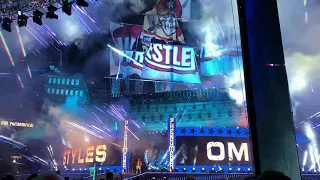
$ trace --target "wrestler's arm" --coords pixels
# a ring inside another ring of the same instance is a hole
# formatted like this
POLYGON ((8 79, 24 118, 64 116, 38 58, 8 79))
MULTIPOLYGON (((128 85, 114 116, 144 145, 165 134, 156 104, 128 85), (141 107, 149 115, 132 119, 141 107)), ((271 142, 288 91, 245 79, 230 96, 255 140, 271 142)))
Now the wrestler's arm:
POLYGON ((149 11, 145 14, 143 26, 143 30, 148 32, 150 29, 151 28, 155 26, 157 22, 156 8, 155 10, 155 8, 153 9, 150 11, 149 11))
POLYGON ((184 35, 182 34, 179 36, 178 37, 179 43, 180 41, 183 45, 185 42, 184 35))
POLYGON ((184 35, 183 34, 180 27, 179 28, 179 24, 176 31, 176 35, 179 42, 183 44, 185 43, 184 35))
POLYGON ((156 14, 156 9, 152 9, 154 10, 149 11, 145 14, 143 26, 143 31, 141 33, 140 37, 143 51, 147 51, 149 47, 149 42, 150 44, 151 40, 154 36, 154 27, 156 26, 157 20, 155 17, 157 17, 156 14))

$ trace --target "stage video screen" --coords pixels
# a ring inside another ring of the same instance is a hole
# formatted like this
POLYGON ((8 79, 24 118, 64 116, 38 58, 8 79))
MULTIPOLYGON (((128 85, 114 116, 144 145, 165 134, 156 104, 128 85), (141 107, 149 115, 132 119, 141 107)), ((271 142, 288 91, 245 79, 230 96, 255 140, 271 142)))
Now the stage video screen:
MULTIPOLYGON (((186 166, 195 166, 199 171, 202 166, 224 165, 226 172, 231 167, 250 165, 252 160, 249 139, 243 138, 206 136, 199 134, 190 134, 188 128, 239 128, 247 130, 248 125, 243 74, 242 56, 237 0, 107 0, 103 1, 87 1, 90 7, 82 7, 73 0, 71 16, 65 14, 65 5, 56 3, 59 19, 52 21, 44 21, 42 26, 29 22, 26 29, 13 26, 13 38, 7 38, 9 31, 1 34, 5 46, 3 54, 13 66, 15 60, 17 72, 12 77, 8 71, 0 75, 15 83, 14 88, 8 88, 9 96, 3 100, 3 113, 10 112, 10 117, 0 120, 0 140, 13 147, 28 151, 28 161, 35 161, 42 166, 43 161, 47 169, 71 172, 79 172, 94 166, 102 171, 109 169, 115 174, 122 172, 141 173, 152 171, 180 171, 186 166), (12 112, 7 107, 9 102, 18 107, 12 112), (182 128, 188 129, 185 135, 179 132, 182 128), (18 94, 10 94, 13 89, 17 90, 18 94), (47 35, 53 41, 47 42, 47 35), (29 145, 34 139, 39 140, 29 145), (64 40, 68 37, 73 40, 64 40)), ((20 158, 20 154, 14 154, 8 162, 22 163, 24 157, 20 158)), ((40 168, 31 166, 32 172, 38 172, 40 168)))
POLYGON ((110 25, 111 42, 108 46, 110 50, 108 78, 112 79, 114 87, 113 92, 121 91, 121 86, 129 92, 137 93, 141 93, 145 92, 149 93, 156 92, 175 91, 198 88, 202 89, 209 88, 221 88, 230 87, 239 89, 241 84, 242 69, 242 57, 236 2, 232 3, 222 0, 208 1, 186 0, 158 0, 153 5, 139 13, 130 19, 129 23, 124 23, 115 19, 110 25), (121 80, 125 81, 126 87, 121 84, 121 80))
POLYGON ((70 149, 64 151, 63 156, 63 166, 68 167, 76 168, 93 167, 94 165, 99 166, 120 166, 121 164, 121 149, 120 147, 116 148, 113 144, 107 143, 101 143, 97 145, 88 145, 83 147, 70 149))
POLYGON ((164 131, 162 132, 153 132, 147 133, 147 137, 142 139, 138 141, 134 139, 132 139, 132 145, 131 147, 132 151, 130 161, 131 168, 130 168, 129 172, 135 173, 137 169, 135 169, 138 159, 142 162, 142 172, 146 172, 150 170, 160 170, 164 169, 168 167, 168 134, 164 131))
POLYGON ((179 166, 252 166, 252 159, 250 149, 250 143, 248 138, 242 138, 220 137, 213 137, 207 136, 198 137, 193 136, 189 137, 177 137, 176 139, 177 143, 176 148, 176 165, 179 166))

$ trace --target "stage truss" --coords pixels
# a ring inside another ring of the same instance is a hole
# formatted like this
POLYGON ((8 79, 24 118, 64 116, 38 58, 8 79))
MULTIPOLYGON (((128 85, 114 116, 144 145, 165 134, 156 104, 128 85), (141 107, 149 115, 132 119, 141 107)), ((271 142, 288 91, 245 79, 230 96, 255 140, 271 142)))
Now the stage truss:
POLYGON ((19 1, 13 0, 0 0, 0 15, 2 18, 7 17, 13 20, 16 20, 18 16, 18 12, 20 11, 26 15, 31 16, 33 11, 35 10, 39 10, 44 13, 47 11, 47 7, 51 5, 56 6, 54 7, 61 8, 62 6, 62 1, 64 0, 17 0, 19 1))

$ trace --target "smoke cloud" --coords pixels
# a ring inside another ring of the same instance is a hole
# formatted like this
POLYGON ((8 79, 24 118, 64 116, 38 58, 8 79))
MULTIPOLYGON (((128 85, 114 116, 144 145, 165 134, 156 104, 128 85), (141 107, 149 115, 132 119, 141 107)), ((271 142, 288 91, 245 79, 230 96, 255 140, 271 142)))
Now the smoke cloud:
MULTIPOLYGON (((290 91, 291 94, 294 99, 301 97, 306 97, 315 91, 315 88, 319 86, 316 80, 320 67, 317 65, 320 57, 320 50, 319 43, 320 38, 318 35, 320 31, 320 24, 318 18, 320 14, 319 10, 319 3, 315 1, 311 4, 304 6, 303 1, 295 0, 289 3, 283 0, 278 0, 278 5, 281 29, 283 44, 285 55, 285 59, 290 91)), ((307 1, 305 2, 309 3, 311 2, 307 1)))

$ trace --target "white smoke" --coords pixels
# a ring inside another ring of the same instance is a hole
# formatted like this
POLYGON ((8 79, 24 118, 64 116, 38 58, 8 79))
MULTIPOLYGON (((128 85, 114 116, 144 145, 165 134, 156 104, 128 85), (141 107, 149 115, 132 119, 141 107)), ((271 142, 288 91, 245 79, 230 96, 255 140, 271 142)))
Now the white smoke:
POLYGON ((319 34, 320 30, 320 24, 318 20, 320 13, 317 2, 304 7, 304 3, 309 2, 301 0, 294 0, 289 4, 284 0, 278 0, 278 6, 284 52, 290 92, 292 97, 309 96, 313 90, 312 86, 318 84, 315 80, 320 69, 317 62, 319 61, 320 55, 320 45, 319 47, 320 38, 319 34))
MULTIPOLYGON (((211 56, 219 56, 216 49, 227 48, 235 48, 240 47, 240 37, 239 22, 237 6, 237 0, 224 1, 226 0, 215 0, 213 1, 202 1, 202 12, 201 25, 198 27, 202 27, 198 32, 203 36, 205 41, 204 44, 210 51, 211 56)), ((242 60, 237 63, 241 63, 236 65, 239 69, 237 69, 229 75, 225 74, 221 74, 225 77, 226 83, 226 88, 228 92, 230 97, 235 100, 238 105, 243 106, 245 101, 244 77, 243 75, 242 60)), ((224 73, 222 69, 221 69, 220 73, 224 73)))
POLYGON ((147 6, 147 1, 157 1, 155 0, 110 0, 107 2, 113 6, 122 5, 127 4, 130 9, 135 13, 138 14, 145 10, 147 6))
POLYGON ((298 52, 287 54, 285 59, 286 61, 286 66, 289 85, 290 92, 292 96, 300 95, 304 94, 306 90, 310 90, 312 83, 320 69, 318 65, 318 62, 320 62, 320 54, 316 55, 308 55, 298 52))
POLYGON ((198 31, 200 36, 204 35, 205 39, 205 44, 209 45, 213 43, 218 41, 221 36, 226 39, 229 39, 233 37, 237 34, 239 34, 239 26, 237 6, 237 2, 234 0, 227 1, 223 0, 217 0, 213 1, 202 1, 202 10, 201 15, 202 13, 201 23, 199 27, 203 27, 198 31))
POLYGON ((147 5, 144 0, 127 0, 128 4, 129 4, 132 11, 138 14, 139 13, 141 13, 147 6, 147 5))

